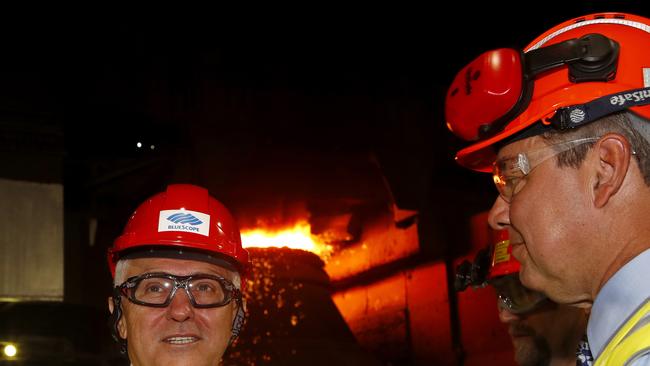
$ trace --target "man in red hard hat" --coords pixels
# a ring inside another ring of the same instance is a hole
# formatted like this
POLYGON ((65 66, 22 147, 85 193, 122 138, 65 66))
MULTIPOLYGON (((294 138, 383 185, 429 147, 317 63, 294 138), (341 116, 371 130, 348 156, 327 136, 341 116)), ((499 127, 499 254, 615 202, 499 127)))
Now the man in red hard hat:
POLYGON ((446 98, 446 121, 450 131, 473 144, 457 153, 456 160, 468 169, 492 173, 499 194, 488 216, 492 228, 509 230, 514 256, 521 262, 520 279, 526 287, 543 292, 554 301, 591 309, 587 330, 588 340, 597 365, 650 365, 650 240, 650 59, 650 19, 625 13, 598 13, 584 16, 561 23, 538 37, 523 50, 503 49, 486 52, 461 70, 452 83, 446 98))
POLYGON ((495 288, 498 298, 498 309, 500 321, 508 326, 508 331, 513 347, 515 363, 522 366, 590 366, 594 363, 590 353, 585 351, 589 348, 583 340, 588 316, 584 309, 555 303, 539 292, 529 290, 522 285, 519 279, 520 264, 511 254, 511 247, 506 230, 495 231, 494 245, 482 250, 477 254, 474 263, 464 262, 457 271, 456 290, 462 290, 468 286, 482 287, 488 284, 495 288))
POLYGON ((165 192, 158 193, 141 204, 131 216, 121 236, 117 238, 108 253, 108 262, 114 281, 113 296, 109 297, 108 304, 112 317, 114 338, 120 341, 133 366, 172 365, 213 366, 218 365, 224 352, 240 331, 244 318, 244 305, 241 292, 249 260, 247 251, 242 248, 239 230, 230 212, 205 189, 194 185, 177 184, 168 186, 165 192))

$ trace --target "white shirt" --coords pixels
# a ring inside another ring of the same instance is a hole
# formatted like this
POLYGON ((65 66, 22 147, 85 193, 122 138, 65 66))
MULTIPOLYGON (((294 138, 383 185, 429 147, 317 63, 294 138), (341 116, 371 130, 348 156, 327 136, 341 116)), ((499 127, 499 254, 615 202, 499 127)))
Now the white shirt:
MULTIPOLYGON (((625 265, 609 279, 598 294, 593 305, 587 327, 587 336, 594 359, 598 357, 619 328, 650 297, 650 248, 637 256, 625 265)), ((629 365, 635 366, 650 366, 650 355, 645 355, 629 365)))

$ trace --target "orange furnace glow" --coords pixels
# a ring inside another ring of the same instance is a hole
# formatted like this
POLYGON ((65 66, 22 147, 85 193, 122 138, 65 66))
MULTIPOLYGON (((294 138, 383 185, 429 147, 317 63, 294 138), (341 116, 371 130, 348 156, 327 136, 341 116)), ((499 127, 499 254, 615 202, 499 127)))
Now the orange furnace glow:
POLYGON ((305 221, 299 221, 292 227, 273 229, 258 228, 250 230, 242 230, 241 234, 242 242, 244 248, 253 247, 261 248, 278 247, 287 247, 291 249, 298 249, 308 251, 318 255, 322 260, 327 260, 333 251, 333 247, 318 240, 319 239, 311 234, 311 228, 309 223, 305 221))

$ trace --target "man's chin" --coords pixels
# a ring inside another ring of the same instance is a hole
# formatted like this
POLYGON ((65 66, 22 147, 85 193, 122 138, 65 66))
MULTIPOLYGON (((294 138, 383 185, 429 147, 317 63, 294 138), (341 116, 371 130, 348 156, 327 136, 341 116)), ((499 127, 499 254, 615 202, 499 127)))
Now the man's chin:
POLYGON ((518 337, 513 337, 512 342, 513 340, 514 357, 517 364, 521 366, 531 366, 548 365, 550 358, 550 352, 547 344, 537 337, 531 336, 522 336, 518 337))

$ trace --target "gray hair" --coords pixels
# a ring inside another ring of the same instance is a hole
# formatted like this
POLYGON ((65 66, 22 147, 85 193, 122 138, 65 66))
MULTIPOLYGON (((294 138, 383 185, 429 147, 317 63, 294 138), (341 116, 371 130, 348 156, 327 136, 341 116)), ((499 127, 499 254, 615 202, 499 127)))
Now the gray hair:
MULTIPOLYGON (((121 259, 116 263, 115 275, 113 285, 118 286, 127 280, 126 275, 128 266, 131 259, 121 259)), ((229 270, 225 269, 230 275, 231 278, 227 279, 231 280, 237 289, 241 289, 241 277, 238 272, 229 270)))
MULTIPOLYGON (((650 120, 637 115, 628 110, 612 114, 574 130, 556 131, 552 131, 542 134, 542 138, 549 143, 553 144, 582 138, 595 137, 599 137, 611 132, 620 134, 626 138, 630 144, 631 148, 635 153, 635 157, 646 185, 650 187, 650 120)), ((593 147, 594 143, 588 143, 576 147, 570 150, 560 153, 557 157, 557 163, 559 167, 566 166, 575 168, 579 168, 584 160, 588 151, 593 147)))

